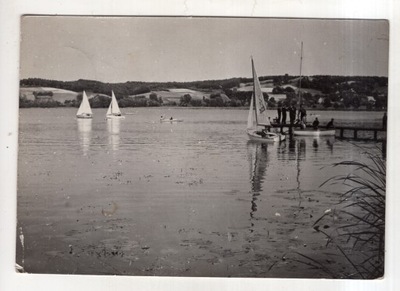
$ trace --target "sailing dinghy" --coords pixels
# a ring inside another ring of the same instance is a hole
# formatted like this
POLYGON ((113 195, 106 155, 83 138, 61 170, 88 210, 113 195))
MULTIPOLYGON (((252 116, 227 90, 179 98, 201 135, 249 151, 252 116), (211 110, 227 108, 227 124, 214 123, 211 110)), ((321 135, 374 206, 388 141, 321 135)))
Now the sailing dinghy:
POLYGON ((82 101, 79 108, 76 117, 77 115, 77 118, 87 119, 91 119, 93 115, 92 112, 88 99, 88 98, 85 91, 83 91, 82 101))
MULTIPOLYGON (((303 129, 295 129, 292 133, 296 136, 335 136, 336 131, 334 130, 336 129, 323 129, 305 128, 303 129)), ((298 94, 299 98, 299 102, 300 106, 302 104, 301 91, 302 68, 303 52, 303 42, 301 42, 301 48, 300 63, 300 67, 299 90, 298 94)))
POLYGON ((183 119, 177 119, 170 117, 172 118, 169 118, 161 117, 160 120, 161 123, 166 122, 174 123, 177 122, 183 122, 183 119))
POLYGON ((111 102, 108 108, 108 110, 106 114, 106 119, 124 119, 125 117, 124 115, 123 117, 119 108, 118 103, 115 96, 114 92, 112 90, 112 97, 111 102))
POLYGON ((253 94, 251 99, 249 112, 248 116, 247 127, 247 133, 251 141, 252 140, 264 142, 277 142, 285 140, 285 135, 278 133, 270 132, 265 130, 265 128, 271 128, 271 124, 267 115, 267 109, 261 89, 260 83, 255 70, 253 59, 252 60, 253 86, 253 94))

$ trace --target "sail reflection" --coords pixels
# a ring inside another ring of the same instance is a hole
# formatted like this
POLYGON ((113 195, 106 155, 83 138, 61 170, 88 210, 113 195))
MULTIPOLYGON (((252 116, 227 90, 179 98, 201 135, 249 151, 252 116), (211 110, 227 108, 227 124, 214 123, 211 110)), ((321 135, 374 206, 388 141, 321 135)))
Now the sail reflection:
POLYGON ((119 150, 120 140, 120 119, 108 119, 107 122, 107 128, 109 136, 108 140, 112 150, 115 151, 119 150))
POLYGON ((84 155, 86 155, 89 150, 89 149, 91 142, 92 121, 92 120, 93 119, 77 119, 78 132, 79 132, 80 145, 84 155))
POLYGON ((251 205, 250 217, 253 218, 255 213, 257 210, 257 203, 258 197, 262 191, 263 182, 265 178, 267 166, 268 166, 268 153, 267 155, 268 144, 264 143, 256 143, 249 141, 247 144, 248 154, 248 158, 250 165, 250 172, 251 192, 252 196, 251 205))

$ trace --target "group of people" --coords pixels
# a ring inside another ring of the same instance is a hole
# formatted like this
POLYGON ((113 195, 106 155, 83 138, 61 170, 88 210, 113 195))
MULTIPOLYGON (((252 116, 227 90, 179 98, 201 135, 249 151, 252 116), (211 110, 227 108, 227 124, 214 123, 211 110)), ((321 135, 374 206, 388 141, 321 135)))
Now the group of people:
POLYGON ((279 106, 278 109, 278 117, 274 120, 279 124, 286 124, 287 116, 287 112, 289 112, 289 119, 290 124, 294 124, 296 119, 296 110, 295 106, 292 105, 288 107, 286 106, 279 106))
MULTIPOLYGON (((278 116, 274 121, 279 125, 286 125, 287 112, 289 112, 290 124, 291 126, 296 125, 296 124, 300 126, 300 128, 305 129, 306 127, 306 122, 307 112, 303 105, 300 105, 297 116, 297 121, 296 118, 296 110, 295 106, 292 105, 288 107, 284 105, 285 106, 279 106, 277 110, 278 116)), ((319 127, 319 121, 317 117, 316 117, 312 124, 312 125, 314 129, 318 129, 319 127)), ((332 118, 328 123, 326 126, 327 129, 331 129, 334 128, 334 119, 332 118)))

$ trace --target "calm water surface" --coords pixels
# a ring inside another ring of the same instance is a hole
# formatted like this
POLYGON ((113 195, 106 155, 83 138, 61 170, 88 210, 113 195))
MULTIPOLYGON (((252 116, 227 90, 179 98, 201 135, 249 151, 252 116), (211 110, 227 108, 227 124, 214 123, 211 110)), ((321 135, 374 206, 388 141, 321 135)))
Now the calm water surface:
MULTIPOLYGON (((339 194, 346 190, 342 185, 319 187, 328 178, 343 173, 343 169, 329 167, 332 163, 347 160, 365 160, 364 148, 375 148, 379 143, 342 141, 334 138, 297 138, 278 144, 262 144, 249 142, 245 130, 248 110, 156 108, 128 108, 125 120, 104 120, 106 109, 94 109, 94 120, 79 120, 75 119, 76 109, 59 109, 24 109, 20 111, 18 182, 18 219, 17 262, 24 265, 26 271, 35 273, 119 274, 136 275, 266 277, 324 277, 323 272, 282 260, 282 256, 290 252, 300 252, 317 257, 330 252, 325 247, 324 237, 312 230, 312 223, 328 209, 335 207, 339 194), (160 115, 184 119, 181 123, 158 123, 160 115)), ((340 124, 360 123, 379 126, 382 114, 373 112, 315 112, 323 125, 333 117, 340 124)))

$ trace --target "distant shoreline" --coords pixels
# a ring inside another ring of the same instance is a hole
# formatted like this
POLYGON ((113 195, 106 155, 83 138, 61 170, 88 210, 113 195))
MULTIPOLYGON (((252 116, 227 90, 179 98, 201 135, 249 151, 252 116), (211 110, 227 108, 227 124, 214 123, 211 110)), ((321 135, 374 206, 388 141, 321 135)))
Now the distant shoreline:
MULTIPOLYGON (((122 111, 125 109, 130 108, 136 109, 143 108, 152 109, 159 108, 172 109, 170 108, 177 109, 182 109, 186 110, 190 109, 201 110, 207 109, 224 110, 249 110, 249 107, 209 107, 201 106, 197 107, 177 106, 157 106, 159 107, 153 106, 155 107, 121 107, 122 111)), ((388 111, 381 109, 380 110, 376 110, 354 109, 347 109, 343 108, 339 109, 321 108, 315 109, 317 108, 304 108, 308 111, 330 111, 345 112, 349 111, 366 112, 381 112, 383 113, 388 111)), ((71 107, 60 106, 58 107, 21 107, 18 109, 64 109, 68 108, 77 110, 79 108, 71 107)), ((272 111, 276 111, 278 108, 269 108, 268 110, 272 111)), ((106 108, 92 108, 92 110, 103 109, 108 109, 106 108)))

